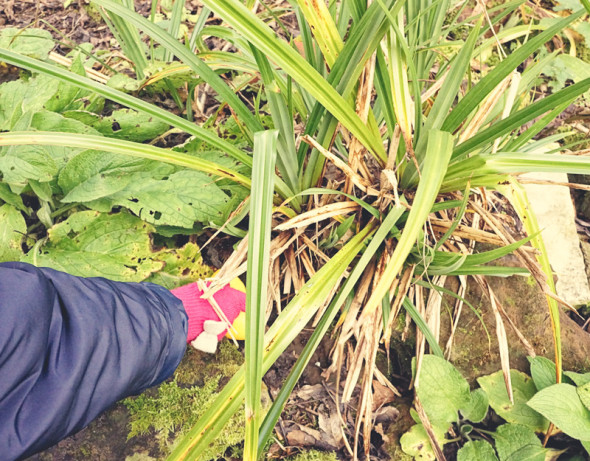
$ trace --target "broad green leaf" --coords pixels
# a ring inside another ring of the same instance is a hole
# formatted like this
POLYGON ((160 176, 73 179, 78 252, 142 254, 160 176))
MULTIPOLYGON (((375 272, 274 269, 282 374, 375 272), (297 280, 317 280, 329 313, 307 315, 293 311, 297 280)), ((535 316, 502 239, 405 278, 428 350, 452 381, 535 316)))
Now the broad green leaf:
POLYGON ((145 221, 155 224, 191 228, 196 221, 206 224, 221 225, 225 209, 229 199, 219 188, 211 177, 199 172, 187 170, 171 174, 167 179, 146 181, 142 183, 130 182, 125 189, 109 197, 115 204, 128 208, 145 221))
POLYGON ((54 161, 45 148, 41 146, 12 146, 7 148, 0 150, 0 170, 6 183, 17 185, 26 185, 27 181, 31 179, 41 182, 51 181, 57 173, 57 167, 54 161))
POLYGON ((457 461, 499 461, 493 448, 486 440, 479 440, 475 441, 469 441, 457 452, 457 461))
POLYGON ((55 45, 53 38, 47 30, 32 28, 20 29, 9 27, 0 30, 0 48, 4 48, 28 56, 38 59, 46 60, 50 52, 55 45))
POLYGON ((21 244, 27 230, 25 221, 20 211, 8 204, 5 204, 0 207, 0 262, 19 260, 23 255, 21 244))
POLYGON ((166 131, 169 127, 169 125, 147 114, 141 114, 129 109, 122 109, 113 112, 110 116, 102 118, 96 123, 92 125, 97 131, 106 136, 132 141, 141 142, 152 140, 166 131))
POLYGON ((21 196, 11 191, 10 187, 7 183, 0 182, 0 200, 28 214, 30 213, 29 209, 25 206, 22 200, 21 196))
POLYGON ((152 273, 162 268, 165 263, 153 259, 150 236, 154 227, 126 213, 104 214, 93 211, 83 211, 73 214, 66 220, 48 230, 48 242, 37 252, 35 247, 21 260, 38 266, 49 267, 79 276, 98 276, 120 281, 142 281, 152 273))
MULTIPOLYGON (((97 109, 104 107, 104 99, 97 95, 93 95, 89 91, 81 89, 73 85, 66 82, 59 82, 58 89, 51 99, 46 102, 44 108, 53 112, 63 113, 64 111, 87 110, 95 108, 90 102, 93 98, 97 109)), ((75 73, 86 78, 86 72, 81 57, 81 52, 73 61, 70 70, 75 73)))
POLYGON ((556 384, 556 370, 555 363, 545 357, 539 356, 533 357, 526 357, 529 361, 531 375, 537 389, 537 390, 541 390, 554 384, 556 384))
POLYGON ((510 455, 505 461, 548 461, 556 459, 559 454, 556 450, 552 450, 544 448, 541 446, 534 446, 528 445, 521 448, 510 455))
MULTIPOLYGON (((542 444, 533 430, 526 426, 519 424, 505 424, 498 427, 492 435, 495 441, 495 445, 500 461, 506 461, 512 457, 517 452, 528 447, 542 449, 542 444)), ((545 456, 543 450, 541 450, 542 457, 538 460, 539 452, 530 460, 543 461, 545 456)))
POLYGON ((48 202, 52 201, 53 195, 53 189, 50 182, 39 182, 35 180, 29 180, 28 183, 34 193, 43 201, 48 202))
POLYGON ((180 248, 170 249, 164 249, 158 252, 153 255, 154 259, 164 262, 165 265, 163 269, 151 275, 146 281, 158 284, 168 289, 172 289, 199 279, 203 279, 209 277, 213 274, 213 270, 203 262, 200 249, 196 244, 190 242, 180 248))
POLYGON ((540 413, 565 433, 574 438, 584 441, 590 441, 590 412, 583 404, 579 397, 575 386, 561 383, 550 386, 540 391, 529 400, 528 406, 540 413))
POLYGON ((460 409, 462 415, 466 419, 473 423, 478 423, 482 421, 487 414, 489 406, 487 395, 483 389, 479 388, 470 393, 470 399, 468 404, 460 409))
MULTIPOLYGON (((161 179, 177 170, 174 166, 155 161, 113 154, 106 152, 84 151, 70 160, 61 171, 59 175, 58 184, 65 195, 61 201, 65 203, 78 202, 86 202, 110 196, 124 189, 132 182, 142 184, 153 179, 161 179)), ((176 191, 171 190, 169 194, 173 195, 176 191)))
POLYGON ((507 421, 513 423, 522 424, 536 431, 543 431, 547 429, 548 425, 548 421, 540 414, 532 408, 527 406, 527 402, 534 396, 537 391, 533 381, 530 377, 523 373, 515 370, 511 370, 511 379, 514 397, 514 404, 511 403, 507 393, 502 371, 497 372, 477 379, 478 383, 488 396, 490 405, 498 415, 507 421))
MULTIPOLYGON (((401 447, 404 452, 410 456, 414 456, 414 460, 419 461, 435 461, 436 459, 435 455, 430 443, 427 433, 422 424, 418 424, 411 427, 409 431, 403 434, 400 440, 401 447)), ((435 436, 440 446, 442 446, 446 441, 445 437, 446 429, 434 427, 435 436)))
POLYGON ((590 373, 586 373, 582 374, 574 372, 568 371, 564 372, 564 373, 567 377, 571 379, 576 386, 582 386, 588 383, 590 383, 590 373))
POLYGON ((424 355, 422 363, 416 392, 431 422, 442 426, 456 421, 458 417, 457 410, 468 406, 471 400, 469 385, 457 369, 449 362, 439 357, 432 355, 424 355))
MULTIPOLYGON (((0 130, 5 130, 15 129, 15 124, 26 111, 34 113, 42 109, 44 105, 56 92, 58 88, 58 81, 50 78, 41 78, 33 78, 28 81, 20 80, 9 82, 0 85, 0 130)), ((19 128, 28 130, 28 126, 19 128)))
POLYGON ((77 120, 65 117, 60 114, 46 110, 39 110, 34 113, 31 123, 31 128, 41 131, 62 132, 81 133, 97 135, 99 133, 94 129, 77 120))

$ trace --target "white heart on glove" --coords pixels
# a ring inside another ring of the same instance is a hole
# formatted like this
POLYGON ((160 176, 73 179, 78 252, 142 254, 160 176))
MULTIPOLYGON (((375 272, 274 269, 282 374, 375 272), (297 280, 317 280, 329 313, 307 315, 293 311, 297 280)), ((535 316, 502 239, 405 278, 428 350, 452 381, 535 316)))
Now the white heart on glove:
POLYGON ((203 324, 204 331, 190 343, 196 349, 208 353, 215 353, 218 345, 218 335, 228 328, 227 327, 226 323, 221 321, 207 320, 203 324))

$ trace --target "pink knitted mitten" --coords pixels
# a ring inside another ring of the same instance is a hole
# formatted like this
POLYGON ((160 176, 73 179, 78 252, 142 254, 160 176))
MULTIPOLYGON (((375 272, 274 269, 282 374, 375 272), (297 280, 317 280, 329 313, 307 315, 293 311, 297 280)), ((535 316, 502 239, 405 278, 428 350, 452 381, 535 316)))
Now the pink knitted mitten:
MULTIPOLYGON (((203 293, 195 283, 191 283, 170 291, 182 301, 188 317, 188 330, 187 339, 195 348, 209 352, 216 352, 217 342, 223 338, 227 331, 227 323, 219 317, 209 301, 200 297, 203 293)), ((213 298, 232 325, 241 312, 245 312, 246 297, 245 293, 228 285, 214 294, 213 298)))

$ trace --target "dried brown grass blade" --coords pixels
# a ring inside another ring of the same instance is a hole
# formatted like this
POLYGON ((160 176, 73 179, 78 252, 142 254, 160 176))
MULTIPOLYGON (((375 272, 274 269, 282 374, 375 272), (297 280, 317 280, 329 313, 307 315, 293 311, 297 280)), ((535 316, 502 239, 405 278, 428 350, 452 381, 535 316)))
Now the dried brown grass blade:
POLYGON ((308 135, 307 135, 302 138, 302 142, 305 142, 316 149, 329 160, 346 175, 347 181, 351 182, 364 192, 366 192, 371 185, 370 182, 361 176, 348 164, 326 149, 320 144, 308 135))
POLYGON ((483 292, 489 296, 490 302, 496 323, 496 331, 498 342, 501 364, 505 383, 509 399, 511 403, 514 403, 513 388, 512 390, 509 357, 509 350, 505 327, 498 307, 497 298, 486 280, 480 276, 475 276, 475 278, 481 287, 483 292))
POLYGON ((590 191, 590 185, 581 184, 577 183, 564 182, 545 180, 539 180, 528 178, 523 178, 519 177, 518 182, 522 184, 532 184, 547 185, 564 186, 573 189, 581 190, 590 191))
POLYGON ((275 227, 275 230, 280 231, 296 228, 306 227, 310 225, 332 217, 348 214, 358 210, 361 206, 352 201, 346 201, 342 202, 335 202, 303 213, 275 227))
MULTIPOLYGON (((49 59, 58 64, 70 69, 72 64, 72 60, 64 56, 62 56, 57 53, 53 51, 49 53, 49 59)), ((85 71, 88 77, 98 82, 106 85, 110 77, 99 72, 91 68, 86 68, 85 71)))
POLYGON ((436 457, 437 461, 446 461, 444 454, 437 440, 431 423, 428 417, 425 412, 423 407, 417 395, 416 395, 414 400, 414 404, 416 411, 423 426, 429 438, 431 446, 433 450, 436 457))

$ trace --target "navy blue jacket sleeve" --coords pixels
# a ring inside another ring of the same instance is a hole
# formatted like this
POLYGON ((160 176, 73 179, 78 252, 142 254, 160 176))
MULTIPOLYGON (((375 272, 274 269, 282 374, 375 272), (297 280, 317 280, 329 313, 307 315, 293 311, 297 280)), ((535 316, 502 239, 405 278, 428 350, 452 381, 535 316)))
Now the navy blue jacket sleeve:
POLYGON ((56 443, 65 437, 81 429, 116 401, 157 384, 169 377, 179 364, 186 347, 187 321, 182 303, 166 289, 150 283, 121 283, 99 278, 80 278, 50 269, 19 263, 2 263, 0 267, 0 460, 7 461, 25 458, 56 443))

